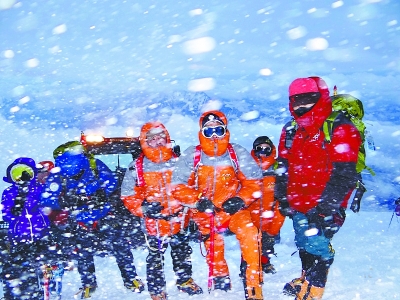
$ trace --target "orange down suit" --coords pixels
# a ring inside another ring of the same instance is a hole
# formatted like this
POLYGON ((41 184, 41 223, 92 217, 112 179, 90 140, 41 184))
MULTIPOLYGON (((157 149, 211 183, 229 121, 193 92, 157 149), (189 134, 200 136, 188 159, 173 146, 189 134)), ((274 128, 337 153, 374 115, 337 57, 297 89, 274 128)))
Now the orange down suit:
POLYGON ((251 212, 252 219, 255 225, 262 229, 260 230, 271 236, 277 235, 283 225, 285 218, 279 211, 279 204, 274 197, 275 178, 274 171, 274 165, 276 161, 275 157, 276 155, 276 148, 272 146, 272 154, 266 157, 257 157, 252 149, 251 154, 253 158, 263 170, 263 177, 262 188, 263 192, 261 201, 259 200, 252 203, 248 208, 251 212))
POLYGON ((139 217, 144 217, 142 209, 142 203, 145 199, 149 202, 160 202, 164 209, 160 212, 166 217, 163 219, 144 218, 146 233, 152 236, 158 236, 162 237, 175 235, 180 231, 182 224, 185 228, 188 224, 188 215, 184 213, 183 206, 173 198, 170 192, 170 187, 172 172, 176 162, 173 153, 170 142, 170 136, 164 125, 158 122, 151 122, 143 125, 140 135, 140 144, 144 155, 142 163, 137 166, 137 160, 130 164, 124 178, 121 188, 121 198, 124 204, 131 213, 139 217), (146 133, 152 128, 159 128, 166 134, 167 145, 154 148, 149 147, 146 141, 146 133), (138 170, 142 167, 142 171, 138 170))
MULTIPOLYGON (((201 157, 199 165, 194 169, 194 158, 196 154, 196 147, 190 147, 181 155, 174 171, 173 180, 175 187, 173 191, 174 198, 178 200, 184 205, 192 208, 192 218, 198 226, 204 238, 204 243, 207 250, 207 263, 210 264, 210 215, 199 211, 195 209, 197 202, 201 196, 210 199, 216 207, 214 221, 214 254, 213 275, 216 277, 229 275, 228 266, 224 256, 224 244, 223 237, 218 231, 228 228, 234 233, 239 241, 242 257, 247 264, 246 273, 246 283, 248 287, 259 287, 262 281, 262 274, 260 266, 260 234, 257 227, 253 223, 249 209, 243 209, 232 215, 223 211, 222 204, 228 199, 236 196, 241 198, 247 207, 261 196, 261 183, 262 173, 260 168, 251 157, 248 151, 238 144, 232 144, 238 160, 239 168, 235 170, 228 151, 229 138, 230 134, 228 130, 223 137, 206 138, 200 131, 199 136, 201 148, 201 157)), ((227 119, 221 111, 211 111, 217 115, 227 126, 227 119)), ((210 112, 202 114, 199 122, 201 127, 204 116, 210 112)))

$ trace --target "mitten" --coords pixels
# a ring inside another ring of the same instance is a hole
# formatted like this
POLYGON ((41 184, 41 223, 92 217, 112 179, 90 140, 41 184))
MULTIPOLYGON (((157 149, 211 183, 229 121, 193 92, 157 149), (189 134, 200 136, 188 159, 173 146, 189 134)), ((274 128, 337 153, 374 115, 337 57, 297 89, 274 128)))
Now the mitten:
POLYGON ((215 213, 214 212, 215 207, 212 201, 205 197, 201 197, 196 204, 196 209, 201 212, 211 213, 215 213))
POLYGON ((291 208, 286 198, 282 199, 276 200, 279 206, 279 210, 282 215, 291 218, 293 217, 295 211, 291 208))
POLYGON ((342 208, 334 212, 325 212, 318 207, 313 209, 306 214, 309 222, 310 226, 314 226, 318 229, 324 234, 326 238, 331 239, 335 233, 337 233, 343 224, 345 220, 346 216, 344 209, 342 208))
POLYGON ((142 203, 142 209, 144 216, 149 218, 156 219, 161 219, 164 217, 161 213, 161 212, 164 208, 164 206, 162 206, 160 202, 149 202, 145 199, 142 203))
POLYGON ((234 197, 227 199, 222 205, 223 210, 227 213, 231 215, 235 214, 245 206, 245 202, 239 197, 234 197))

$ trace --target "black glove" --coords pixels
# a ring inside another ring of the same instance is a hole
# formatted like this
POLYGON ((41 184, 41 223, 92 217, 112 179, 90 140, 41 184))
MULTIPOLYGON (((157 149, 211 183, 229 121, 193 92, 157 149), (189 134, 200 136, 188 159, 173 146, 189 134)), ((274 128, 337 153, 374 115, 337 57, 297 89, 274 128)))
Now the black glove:
POLYGON ((205 197, 201 197, 196 204, 196 209, 201 212, 214 213, 215 206, 214 205, 212 201, 205 197))
POLYGON ((286 198, 284 199, 279 199, 281 200, 276 199, 276 202, 277 200, 279 206, 279 210, 282 215, 287 217, 292 218, 295 212, 290 206, 286 198))
POLYGON ((11 209, 11 213, 17 217, 21 215, 22 210, 24 206, 24 199, 22 197, 18 196, 17 196, 14 201, 14 205, 11 209))
POLYGON ((323 213, 325 212, 318 207, 313 209, 306 214, 308 220, 311 227, 315 227, 314 226, 324 234, 326 238, 331 239, 335 233, 337 233, 343 224, 345 220, 346 216, 344 208, 339 209, 333 213, 332 212, 328 213, 329 212, 323 213))
POLYGON ((144 216, 149 218, 156 219, 163 219, 164 217, 161 213, 161 212, 164 208, 164 206, 162 206, 160 202, 149 202, 145 199, 142 203, 142 209, 144 216))
POLYGON ((93 209, 102 209, 107 202, 107 198, 106 193, 104 189, 98 189, 96 192, 89 197, 89 205, 93 205, 93 209))
POLYGON ((239 197, 234 197, 227 199, 222 205, 223 210, 227 213, 231 215, 235 214, 236 213, 244 207, 245 207, 245 202, 239 197))

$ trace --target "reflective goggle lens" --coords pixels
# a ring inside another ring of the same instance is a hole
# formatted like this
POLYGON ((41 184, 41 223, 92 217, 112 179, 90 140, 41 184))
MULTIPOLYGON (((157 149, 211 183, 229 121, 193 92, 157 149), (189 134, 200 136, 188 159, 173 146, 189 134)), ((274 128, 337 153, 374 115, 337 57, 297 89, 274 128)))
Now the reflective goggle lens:
POLYGON ((210 138, 215 135, 217 137, 223 137, 226 133, 226 126, 220 125, 213 127, 203 127, 202 129, 202 133, 206 138, 210 138))
POLYGON ((154 135, 148 136, 146 138, 147 141, 153 141, 161 138, 165 139, 166 138, 166 134, 163 132, 159 133, 154 135))
POLYGON ((29 180, 34 177, 34 172, 32 168, 24 164, 17 164, 13 166, 10 171, 11 179, 15 182, 17 182, 23 180, 29 180), (24 178, 25 176, 29 176, 31 178, 24 178), (26 172, 25 174, 23 173, 26 172))
POLYGON ((272 153, 272 148, 269 146, 256 146, 254 150, 256 154, 256 155, 260 155, 262 154, 268 156, 272 153))

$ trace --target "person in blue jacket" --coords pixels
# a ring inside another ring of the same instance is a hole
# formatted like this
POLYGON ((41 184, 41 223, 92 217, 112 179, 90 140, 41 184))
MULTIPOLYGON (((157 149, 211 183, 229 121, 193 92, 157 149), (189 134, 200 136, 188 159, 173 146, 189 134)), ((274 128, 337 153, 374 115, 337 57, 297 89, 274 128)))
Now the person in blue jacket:
POLYGON ((97 289, 97 284, 95 272, 94 255, 106 247, 116 259, 119 268, 126 288, 136 292, 141 292, 145 289, 142 281, 137 275, 131 251, 123 242, 113 229, 112 223, 118 221, 111 215, 112 211, 110 200, 114 197, 118 187, 117 179, 111 171, 101 160, 89 157, 83 145, 77 141, 71 141, 57 147, 52 153, 55 160, 55 165, 47 179, 41 198, 42 203, 46 208, 51 219, 56 226, 53 226, 55 233, 67 256, 72 246, 77 248, 72 251, 78 255, 74 256, 78 263, 78 271, 81 277, 82 289, 82 298, 90 298, 91 294, 97 289), (59 230, 62 234, 56 234, 59 230))
POLYGON ((43 291, 39 288, 38 276, 42 267, 56 256, 55 245, 52 241, 49 234, 50 222, 40 205, 40 197, 43 187, 37 180, 37 170, 35 161, 31 158, 25 157, 20 157, 8 166, 5 177, 2 179, 11 185, 3 191, 1 203, 2 207, 2 219, 9 224, 8 237, 9 252, 4 259, 2 269, 2 277, 3 281, 6 285, 6 299, 38 299, 43 297, 43 291))

